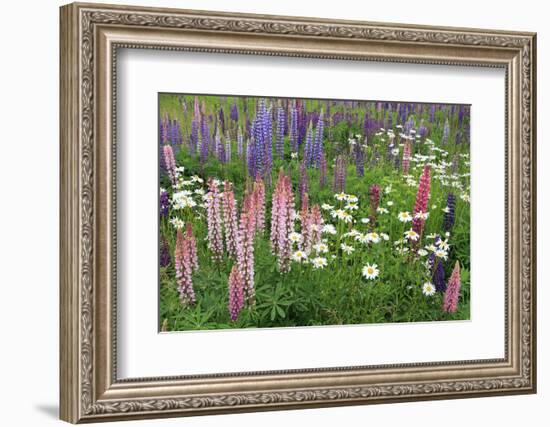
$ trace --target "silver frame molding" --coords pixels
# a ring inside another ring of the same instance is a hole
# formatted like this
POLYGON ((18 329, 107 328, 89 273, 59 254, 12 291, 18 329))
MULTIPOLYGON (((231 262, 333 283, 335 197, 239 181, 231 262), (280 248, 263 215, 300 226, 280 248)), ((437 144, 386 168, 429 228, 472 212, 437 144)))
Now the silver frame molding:
POLYGON ((60 206, 60 418, 72 423, 252 411, 528 393, 536 392, 536 34, 532 33, 301 18, 77 3, 61 7, 60 68, 61 201, 60 206), (506 334, 504 359, 241 373, 165 378, 117 379, 116 368, 116 102, 116 60, 118 48, 178 50, 257 55, 273 55, 335 59, 497 67, 506 69, 506 87, 502 89, 506 102, 506 166, 505 251, 506 334))

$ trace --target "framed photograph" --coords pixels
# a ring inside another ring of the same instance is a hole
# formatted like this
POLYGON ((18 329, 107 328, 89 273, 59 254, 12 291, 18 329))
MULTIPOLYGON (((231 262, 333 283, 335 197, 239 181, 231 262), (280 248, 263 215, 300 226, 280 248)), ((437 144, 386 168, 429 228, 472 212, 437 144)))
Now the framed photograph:
POLYGON ((60 347, 61 418, 71 423, 526 393, 536 392, 536 170, 536 35, 529 33, 87 4, 72 4, 61 7, 61 220, 60 347))

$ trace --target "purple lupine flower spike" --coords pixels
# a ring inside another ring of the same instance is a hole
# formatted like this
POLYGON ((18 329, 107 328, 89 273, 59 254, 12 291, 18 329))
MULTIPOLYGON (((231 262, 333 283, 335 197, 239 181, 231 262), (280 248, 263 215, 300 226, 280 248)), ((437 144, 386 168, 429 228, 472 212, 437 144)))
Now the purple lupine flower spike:
POLYGON ((168 244, 168 243, 164 237, 162 237, 161 240, 160 246, 159 263, 161 267, 166 267, 170 265, 171 261, 170 250, 168 244))
POLYGON ((443 227, 445 231, 450 231, 454 225, 455 219, 455 212, 456 198, 453 193, 448 193, 447 200, 447 204, 445 213, 444 218, 443 227))
POLYGON ((323 150, 323 145, 324 123, 324 114, 322 109, 317 122, 315 133, 315 137, 313 146, 312 161, 314 167, 319 168, 321 159, 321 153, 323 150))
POLYGON ((166 217, 168 216, 169 208, 169 196, 167 191, 163 189, 162 188, 160 192, 159 203, 159 213, 161 217, 166 217))
POLYGON ((304 159, 308 167, 312 165, 313 157, 313 133, 311 120, 308 127, 308 128, 305 145, 304 150, 304 159))
POLYGON ((277 109, 277 117, 276 140, 276 153, 279 158, 283 158, 284 154, 284 136, 286 116, 285 111, 280 105, 277 109))
POLYGON ((296 107, 296 103, 293 103, 290 114, 290 127, 289 131, 290 135, 290 146, 292 152, 297 152, 299 143, 298 140, 298 112, 296 107))
POLYGON ((246 148, 246 154, 247 166, 248 172, 250 176, 256 176, 257 173, 256 158, 257 157, 255 153, 256 151, 256 145, 253 138, 252 138, 248 140, 246 148))
POLYGON ((445 280, 445 272, 442 258, 434 261, 436 263, 433 274, 433 284, 437 292, 445 292, 447 287, 445 280))
POLYGON ((271 114, 271 106, 269 109, 265 108, 263 115, 264 146, 264 155, 265 159, 264 163, 265 167, 263 177, 266 182, 270 184, 271 182, 271 176, 273 160, 273 134, 271 114))
POLYGON ((242 158, 244 150, 244 139, 241 127, 238 128, 237 139, 237 153, 238 157, 242 158))
POLYGON ((210 140, 210 136, 209 125, 206 119, 203 117, 201 121, 200 148, 200 157, 201 163, 205 163, 208 157, 209 151, 210 140))
POLYGON ((360 144, 354 144, 356 170, 357 176, 362 177, 364 176, 364 154, 363 149, 360 144))
POLYGON ((232 156, 232 149, 231 142, 229 134, 226 135, 225 144, 225 162, 227 163, 231 162, 232 156))
POLYGON ((219 122, 221 129, 222 133, 226 132, 225 131, 225 116, 223 108, 223 106, 220 106, 219 115, 219 122))
POLYGON ((231 106, 230 113, 230 118, 235 122, 237 122, 239 117, 238 110, 238 108, 235 101, 231 106))

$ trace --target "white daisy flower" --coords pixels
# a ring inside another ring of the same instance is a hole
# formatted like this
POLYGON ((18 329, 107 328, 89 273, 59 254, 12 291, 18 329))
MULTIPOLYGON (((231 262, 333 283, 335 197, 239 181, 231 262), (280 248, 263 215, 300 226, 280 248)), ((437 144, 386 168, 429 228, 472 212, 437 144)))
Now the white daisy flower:
POLYGON ((347 254, 349 255, 350 254, 355 250, 354 247, 343 243, 342 242, 341 247, 342 251, 347 254))
POLYGON ((369 243, 369 238, 367 234, 357 234, 359 235, 355 236, 355 240, 363 244, 365 244, 369 243))
POLYGON ((379 270, 377 265, 375 264, 368 264, 362 268, 362 275, 367 279, 372 280, 379 276, 379 270))
POLYGON ((343 234, 343 237, 355 237, 362 234, 358 231, 359 230, 353 229, 352 230, 348 232, 343 234))
POLYGON ((422 249, 419 249, 417 253, 418 253, 418 255, 422 256, 426 256, 428 253, 428 251, 424 249, 420 248, 422 249))
POLYGON ((319 243, 315 245, 314 244, 313 249, 318 253, 327 253, 329 250, 328 245, 325 243, 319 243))
POLYGON ((292 152, 291 155, 291 159, 296 159, 298 157, 298 153, 296 152, 292 152))
POLYGON ((428 282, 425 282, 422 286, 422 291, 425 296, 432 296, 435 294, 436 290, 432 283, 428 282))
POLYGON ((441 210, 445 213, 449 213, 450 211, 450 209, 447 205, 446 207, 441 210))
POLYGON ((361 218, 361 222, 364 224, 368 224, 370 221, 370 219, 368 218, 361 218))
POLYGON ((378 207, 377 210, 378 213, 383 214, 387 214, 389 212, 388 209, 387 209, 383 207, 378 207))
POLYGON ((379 243, 380 241, 380 236, 378 233, 374 232, 371 232, 366 235, 368 241, 374 243, 379 243))
POLYGON ((354 211, 354 210, 358 210, 358 205, 355 203, 347 203, 349 204, 345 205, 344 209, 354 211))
POLYGON ((447 252, 444 250, 439 248, 434 251, 436 257, 441 258, 445 260, 447 260, 447 256, 448 256, 447 252))
POLYGON ((347 199, 347 195, 345 193, 341 192, 342 193, 338 193, 334 195, 335 198, 340 201, 343 201, 347 199))
POLYGON ((357 203, 358 201, 358 197, 354 195, 347 195, 347 201, 350 203, 357 203))
POLYGON ((330 224, 325 224, 322 228, 322 233, 324 233, 334 235, 338 232, 337 231, 334 225, 330 224))
POLYGON ((392 206, 394 205, 394 202, 392 201, 387 201, 386 205, 391 207, 392 206))
POLYGON ((412 230, 405 231, 404 236, 405 234, 405 238, 406 238, 413 241, 417 241, 419 238, 419 234, 413 230, 411 229, 412 230))
POLYGON ((327 259, 323 257, 315 257, 317 258, 313 258, 311 261, 312 264, 315 269, 321 269, 327 266, 327 259))
POLYGON ((350 223, 354 220, 353 219, 352 215, 346 212, 338 217, 346 223, 350 223))
POLYGON ((191 208, 195 207, 197 204, 189 195, 190 192, 182 191, 181 192, 175 193, 172 198, 172 204, 174 209, 178 209, 191 208))
POLYGON ((300 262, 307 260, 307 254, 304 252, 300 250, 298 250, 294 252, 291 257, 293 261, 300 262))
POLYGON ((412 221, 412 217, 410 213, 408 212, 400 212, 398 215, 398 217, 399 221, 404 222, 408 222, 412 221))
POLYGON ((321 205, 321 208, 324 210, 333 210, 334 208, 335 207, 329 204, 325 203, 321 205))
POLYGON ((183 229, 185 226, 185 222, 179 218, 178 218, 175 217, 170 219, 170 223, 177 229, 183 229))
POLYGON ((450 246, 448 242, 448 239, 443 240, 439 239, 436 243, 436 247, 437 246, 441 249, 448 251, 450 246))
POLYGON ((343 209, 336 209, 331 212, 331 216, 334 218, 340 218, 341 220, 342 215, 347 214, 343 209))

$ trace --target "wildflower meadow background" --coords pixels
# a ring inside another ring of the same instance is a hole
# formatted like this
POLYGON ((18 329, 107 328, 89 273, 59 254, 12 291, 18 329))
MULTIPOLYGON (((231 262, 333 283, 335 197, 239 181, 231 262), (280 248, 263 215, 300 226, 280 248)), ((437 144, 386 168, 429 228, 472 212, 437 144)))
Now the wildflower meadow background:
POLYGON ((159 226, 160 328, 165 331, 260 327, 275 327, 469 319, 470 307, 470 125, 470 106, 461 105, 385 102, 159 94, 159 226))

